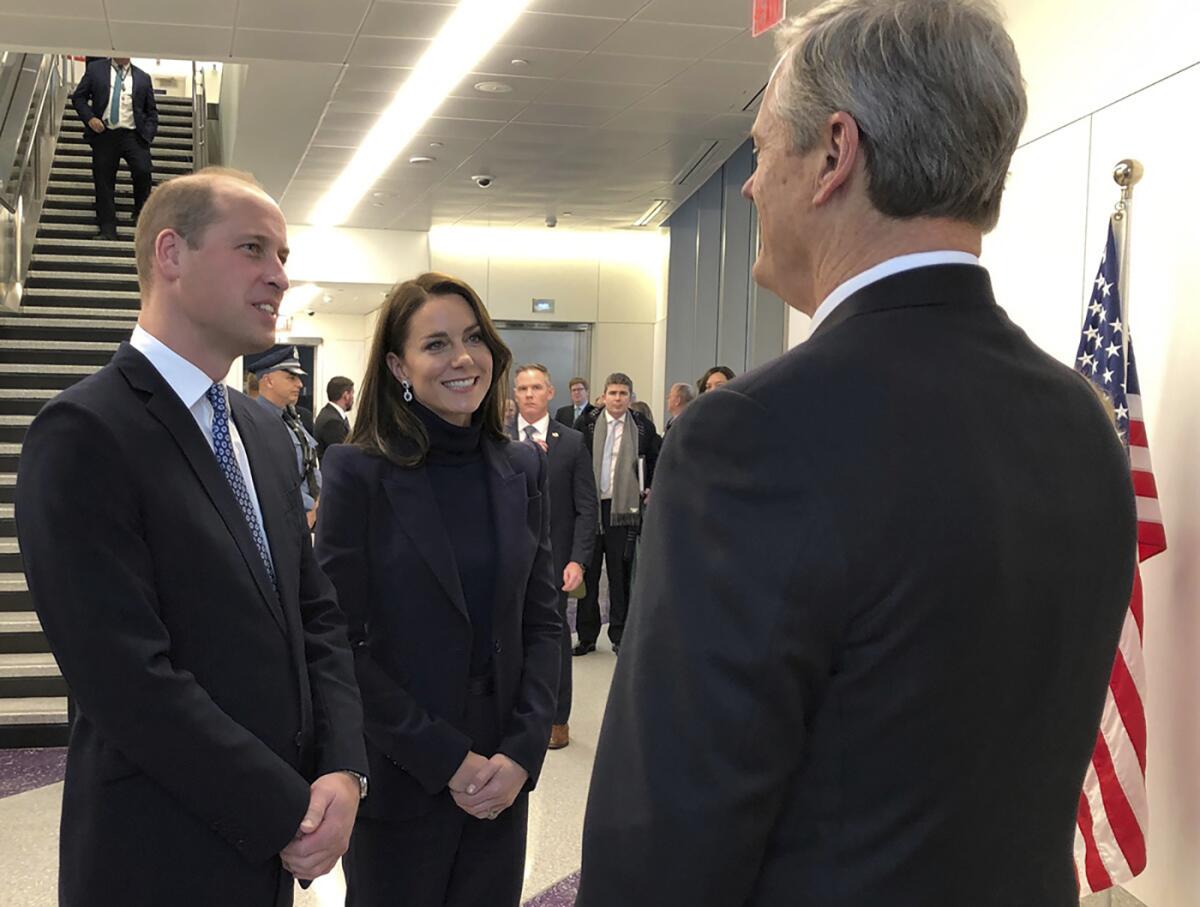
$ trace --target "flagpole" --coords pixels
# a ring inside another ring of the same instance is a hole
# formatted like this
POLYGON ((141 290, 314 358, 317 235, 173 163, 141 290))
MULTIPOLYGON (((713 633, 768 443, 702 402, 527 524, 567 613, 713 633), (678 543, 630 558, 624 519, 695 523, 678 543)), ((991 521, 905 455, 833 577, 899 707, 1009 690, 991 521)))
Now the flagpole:
POLYGON ((1130 249, 1132 196, 1134 188, 1144 175, 1144 167, 1139 161, 1132 159, 1124 159, 1115 166, 1113 173, 1114 182, 1121 188, 1121 194, 1112 217, 1115 243, 1118 251, 1118 287, 1125 329, 1120 332, 1125 354, 1125 361, 1128 362, 1129 312, 1129 299, 1128 290, 1131 270, 1130 249))

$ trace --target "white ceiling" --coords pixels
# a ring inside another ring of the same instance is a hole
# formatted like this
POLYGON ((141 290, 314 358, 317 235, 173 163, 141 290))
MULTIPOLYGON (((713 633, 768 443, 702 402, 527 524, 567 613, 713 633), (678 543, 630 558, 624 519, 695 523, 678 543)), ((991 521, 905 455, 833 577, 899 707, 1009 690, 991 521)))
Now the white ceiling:
MULTIPOLYGON (((436 223, 534 225, 553 213, 563 227, 627 227, 658 197, 672 200, 658 222, 700 185, 749 134, 754 101, 769 76, 774 53, 770 35, 753 40, 749 33, 750 4, 744 0, 534 0, 499 44, 461 83, 353 214, 350 226, 423 230, 436 223), (513 87, 508 94, 486 94, 472 87, 479 81, 501 81, 513 87), (481 191, 469 178, 482 172, 494 176, 493 188, 481 191), (433 164, 408 164, 410 155, 435 156, 433 164)), ((255 79, 254 61, 269 61, 274 86, 294 63, 296 75, 287 104, 291 133, 273 156, 265 124, 256 130, 252 148, 238 139, 231 164, 249 153, 260 178, 278 194, 289 221, 301 224, 451 12, 455 3, 390 0, 12 0, 4 0, 0 31, 4 45, 39 49, 128 53, 135 56, 249 62, 247 85, 255 79)), ((268 100, 260 99, 256 108, 240 110, 239 127, 258 113, 266 121, 272 114, 268 100)), ((792 0, 791 14, 813 5, 812 0, 792 0)))

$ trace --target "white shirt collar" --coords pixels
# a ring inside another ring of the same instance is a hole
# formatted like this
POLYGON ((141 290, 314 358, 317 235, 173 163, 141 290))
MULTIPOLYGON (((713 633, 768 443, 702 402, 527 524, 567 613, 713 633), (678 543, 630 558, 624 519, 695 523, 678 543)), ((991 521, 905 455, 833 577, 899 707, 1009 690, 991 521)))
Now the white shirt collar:
POLYGON ((542 439, 548 438, 548 430, 550 419, 549 412, 536 422, 532 423, 526 421, 523 416, 518 415, 518 431, 523 440, 526 427, 532 425, 542 439))
POLYGON ((615 417, 605 408, 605 414, 608 426, 611 427, 614 423, 623 422, 628 413, 628 411, 621 417, 619 419, 615 417))
POLYGON ((130 341, 131 345, 146 357, 189 410, 205 395, 214 382, 198 367, 178 354, 138 325, 134 328, 130 341))
POLYGON ((128 63, 123 67, 119 65, 114 61, 110 61, 112 70, 115 70, 123 76, 128 76, 132 68, 132 62, 128 63))
POLYGON ((836 307, 856 292, 873 283, 901 272, 932 265, 953 264, 980 265, 979 258, 971 253, 948 250, 902 255, 886 260, 852 277, 835 288, 821 303, 813 314, 809 332, 810 337, 836 307))

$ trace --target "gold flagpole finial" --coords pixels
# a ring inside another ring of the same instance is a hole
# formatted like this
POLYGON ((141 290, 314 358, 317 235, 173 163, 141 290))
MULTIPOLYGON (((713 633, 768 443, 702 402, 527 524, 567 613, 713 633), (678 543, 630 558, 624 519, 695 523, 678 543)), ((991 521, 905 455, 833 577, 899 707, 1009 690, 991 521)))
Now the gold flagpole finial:
POLYGON ((1144 174, 1144 167, 1139 161, 1132 159, 1124 159, 1115 166, 1113 173, 1114 182, 1121 188, 1121 196, 1116 206, 1115 219, 1121 220, 1132 195, 1133 188, 1142 178, 1144 174))

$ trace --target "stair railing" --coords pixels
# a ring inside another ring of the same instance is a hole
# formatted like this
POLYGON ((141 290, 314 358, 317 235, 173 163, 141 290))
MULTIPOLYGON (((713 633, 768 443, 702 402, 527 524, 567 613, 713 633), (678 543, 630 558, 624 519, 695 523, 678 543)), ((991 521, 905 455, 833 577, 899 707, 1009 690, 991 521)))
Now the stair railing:
POLYGON ((0 61, 0 111, 0 303, 13 310, 19 307, 31 257, 37 224, 45 198, 55 148, 63 117, 62 111, 72 85, 69 59, 61 56, 5 53, 0 61))
POLYGON ((207 130, 208 111, 206 86, 204 69, 193 60, 192 65, 193 127, 193 169, 198 171, 209 164, 209 152, 207 130))

